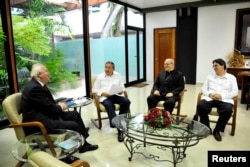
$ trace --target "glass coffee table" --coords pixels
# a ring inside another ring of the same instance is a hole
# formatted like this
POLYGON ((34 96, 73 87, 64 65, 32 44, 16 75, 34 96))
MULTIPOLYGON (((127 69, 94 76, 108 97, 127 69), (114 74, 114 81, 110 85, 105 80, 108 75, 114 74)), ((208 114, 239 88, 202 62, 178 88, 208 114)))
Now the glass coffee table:
POLYGON ((69 110, 71 108, 72 110, 72 107, 74 111, 78 111, 81 116, 81 111, 82 107, 86 106, 92 103, 94 101, 89 97, 82 96, 80 97, 71 98, 61 97, 55 100, 57 103, 60 102, 64 102, 67 104, 65 105, 70 104, 68 106, 69 110))
POLYGON ((39 132, 26 136, 25 140, 19 141, 13 146, 11 151, 13 156, 17 159, 22 162, 28 162, 28 160, 29 156, 38 151, 43 151, 47 152, 51 154, 58 159, 63 159, 74 153, 79 150, 80 146, 84 143, 84 139, 81 134, 75 131, 63 129, 55 129, 57 130, 52 130, 48 131, 49 136, 53 143, 52 151, 41 132, 39 132))
POLYGON ((140 154, 149 159, 153 159, 157 161, 167 161, 173 163, 174 167, 186 157, 186 149, 193 146, 197 145, 201 139, 205 138, 210 135, 210 129, 206 126, 196 121, 187 118, 181 117, 175 117, 175 121, 171 123, 171 127, 161 128, 154 128, 150 126, 145 124, 144 119, 144 114, 139 114, 132 116, 129 114, 123 114, 115 117, 112 122, 116 127, 123 131, 124 135, 124 143, 130 154, 129 161, 131 161, 135 153, 140 154), (169 158, 165 157, 161 157, 162 153, 161 151, 166 151, 169 150, 172 152, 172 157, 169 158), (152 149, 156 149, 158 151, 151 152, 152 149))

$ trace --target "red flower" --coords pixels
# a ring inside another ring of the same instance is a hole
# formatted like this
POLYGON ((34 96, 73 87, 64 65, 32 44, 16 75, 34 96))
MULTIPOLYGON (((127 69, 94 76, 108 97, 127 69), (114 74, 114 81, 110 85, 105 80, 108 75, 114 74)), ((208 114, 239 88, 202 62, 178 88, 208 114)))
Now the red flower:
POLYGON ((167 119, 165 119, 164 122, 164 126, 166 127, 170 125, 170 121, 167 119))
POLYGON ((153 108, 151 109, 150 109, 149 113, 146 115, 144 117, 145 124, 146 124, 152 127, 157 128, 162 128, 170 126, 171 124, 175 119, 169 115, 169 114, 166 110, 158 108, 153 108))
POLYGON ((157 121, 156 120, 152 120, 151 122, 150 120, 150 124, 153 128, 154 127, 157 125, 157 121))
POLYGON ((151 119, 153 118, 153 114, 149 113, 151 114, 148 114, 148 118, 151 119))
POLYGON ((163 115, 165 118, 168 117, 168 112, 164 110, 163 113, 163 115))
POLYGON ((154 111, 154 116, 157 117, 161 116, 160 115, 158 111, 156 111, 155 113, 154 111))

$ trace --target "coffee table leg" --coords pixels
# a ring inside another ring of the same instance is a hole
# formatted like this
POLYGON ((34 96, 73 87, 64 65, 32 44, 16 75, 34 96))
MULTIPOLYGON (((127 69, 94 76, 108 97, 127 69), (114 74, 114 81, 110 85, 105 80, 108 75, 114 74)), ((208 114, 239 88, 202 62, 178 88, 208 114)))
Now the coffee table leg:
POLYGON ((131 161, 133 156, 134 150, 133 146, 134 140, 132 138, 125 136, 124 143, 128 150, 130 154, 130 157, 128 157, 128 160, 131 161))
POLYGON ((174 167, 176 167, 176 164, 182 161, 186 156, 185 152, 186 148, 187 147, 182 148, 180 147, 172 147, 171 150, 172 148, 173 162, 174 167))

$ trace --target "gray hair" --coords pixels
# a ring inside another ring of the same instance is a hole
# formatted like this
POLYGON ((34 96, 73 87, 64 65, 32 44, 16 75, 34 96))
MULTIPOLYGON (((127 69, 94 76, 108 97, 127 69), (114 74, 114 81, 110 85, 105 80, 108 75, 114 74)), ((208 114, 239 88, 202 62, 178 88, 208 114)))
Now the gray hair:
POLYGON ((39 63, 35 64, 32 66, 31 74, 30 72, 30 74, 32 78, 34 78, 38 76, 38 75, 42 70, 44 66, 45 65, 43 65, 39 63))

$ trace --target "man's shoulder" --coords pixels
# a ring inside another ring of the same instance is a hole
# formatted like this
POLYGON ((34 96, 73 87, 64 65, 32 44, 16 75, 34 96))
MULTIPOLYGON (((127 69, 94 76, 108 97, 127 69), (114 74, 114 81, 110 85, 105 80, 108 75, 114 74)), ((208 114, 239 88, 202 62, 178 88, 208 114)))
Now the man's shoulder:
POLYGON ((98 78, 106 76, 105 75, 105 73, 103 72, 101 73, 96 76, 98 78))
POLYGON ((113 73, 114 76, 120 76, 120 73, 115 71, 113 73))
POLYGON ((178 70, 174 69, 176 70, 173 70, 173 75, 174 73, 175 77, 184 77, 184 75, 182 71, 178 70))
POLYGON ((25 89, 35 87, 40 85, 35 79, 31 79, 26 85, 24 88, 25 89))
POLYGON ((231 78, 236 79, 236 77, 232 74, 226 72, 226 76, 227 78, 231 78))
POLYGON ((180 75, 183 75, 183 72, 179 70, 175 70, 173 71, 180 75))

